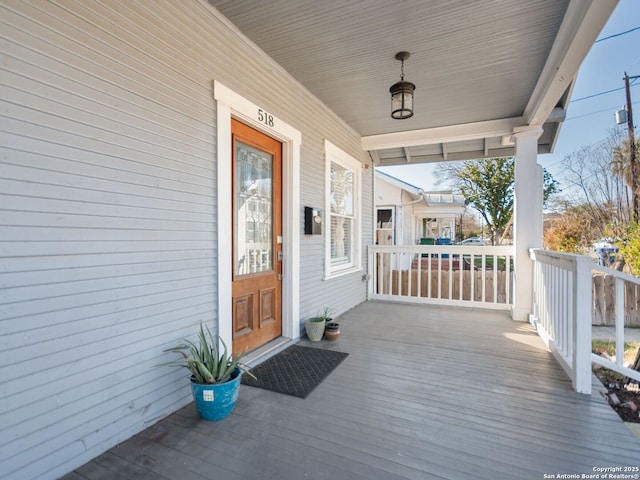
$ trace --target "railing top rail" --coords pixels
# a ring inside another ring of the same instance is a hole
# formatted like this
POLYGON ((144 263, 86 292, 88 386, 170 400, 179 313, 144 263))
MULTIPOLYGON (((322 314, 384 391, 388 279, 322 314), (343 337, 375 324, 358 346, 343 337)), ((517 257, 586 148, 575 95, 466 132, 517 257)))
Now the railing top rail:
POLYGON ((611 268, 599 265, 594 263, 593 270, 607 274, 612 276, 634 284, 640 285, 640 278, 611 268))
POLYGON ((557 265, 564 268, 571 269, 567 266, 579 263, 589 263, 592 270, 604 273, 634 284, 640 285, 640 278, 614 269, 599 265, 590 257, 583 255, 574 254, 538 249, 530 249, 530 259, 544 263, 557 265))
POLYGON ((588 257, 584 255, 574 254, 547 250, 535 248, 536 249, 530 249, 530 255, 531 259, 540 261, 545 259, 554 260, 559 260, 575 262, 583 262, 587 261, 591 262, 592 260, 588 257))
POLYGON ((369 245, 368 248, 372 251, 393 253, 391 252, 418 253, 452 253, 471 254, 478 255, 482 254, 487 255, 513 255, 515 251, 514 246, 488 246, 444 245, 437 246, 427 245, 402 246, 384 245, 369 245))

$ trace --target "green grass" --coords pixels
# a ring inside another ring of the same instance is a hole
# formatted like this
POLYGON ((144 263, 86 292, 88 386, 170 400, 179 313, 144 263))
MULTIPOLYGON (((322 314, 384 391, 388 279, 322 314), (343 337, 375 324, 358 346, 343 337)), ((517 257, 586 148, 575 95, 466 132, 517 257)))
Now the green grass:
MULTIPOLYGON (((506 271, 506 258, 502 257, 497 257, 497 270, 502 271, 506 271)), ((485 256, 485 268, 488 270, 493 270, 494 262, 494 256, 485 256)), ((480 256, 474 255, 474 264, 477 269, 482 269, 482 259, 480 256)), ((511 259, 509 267, 509 271, 513 272, 514 267, 513 263, 513 259, 511 259)), ((464 255, 464 259, 468 262, 471 260, 470 255, 464 255)))
MULTIPOLYGON (((592 340, 592 352, 596 353, 600 353, 604 351, 610 356, 615 355, 615 341, 592 340)), ((632 364, 635 360, 638 350, 640 347, 640 342, 624 342, 624 349, 625 350, 624 357, 624 362, 627 363, 632 364)))

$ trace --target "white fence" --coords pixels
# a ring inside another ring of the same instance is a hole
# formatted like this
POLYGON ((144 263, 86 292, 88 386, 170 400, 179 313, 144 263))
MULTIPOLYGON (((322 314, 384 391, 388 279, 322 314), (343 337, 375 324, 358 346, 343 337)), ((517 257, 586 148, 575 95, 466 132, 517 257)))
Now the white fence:
POLYGON ((617 271, 596 265, 589 257, 535 249, 531 251, 531 258, 534 263, 534 299, 533 314, 531 320, 540 335, 571 379, 574 389, 581 393, 591 393, 592 375, 591 364, 593 362, 616 371, 636 380, 640 381, 640 373, 623 366, 624 344, 625 281, 636 285, 640 285, 640 279, 617 271), (615 299, 616 363, 591 353, 593 315, 594 311, 593 288, 593 272, 602 272, 615 277, 615 299))
POLYGON ((465 246, 369 246, 368 254, 369 272, 369 299, 440 304, 455 306, 469 306, 498 309, 510 309, 512 305, 514 283, 513 266, 513 253, 513 247, 465 246))

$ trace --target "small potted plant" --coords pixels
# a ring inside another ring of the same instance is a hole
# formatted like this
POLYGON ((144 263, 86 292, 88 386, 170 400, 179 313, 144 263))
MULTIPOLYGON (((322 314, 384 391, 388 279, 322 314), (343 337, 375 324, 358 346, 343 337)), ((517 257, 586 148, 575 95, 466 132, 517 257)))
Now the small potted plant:
POLYGON ((332 310, 328 308, 324 308, 318 315, 318 318, 322 318, 325 322, 324 337, 329 340, 336 340, 340 335, 339 322, 332 318, 332 310))
POLYGON ((316 317, 311 318, 305 322, 305 330, 308 338, 312 341, 320 341, 323 336, 327 319, 331 320, 330 310, 329 308, 325 308, 319 312, 316 317))
POLYGON ((338 320, 329 319, 331 320, 325 323, 325 330, 324 335, 327 340, 335 340, 339 338, 340 334, 340 326, 338 320))
POLYGON ((218 336, 213 336, 207 326, 206 335, 201 323, 197 344, 187 339, 178 345, 164 351, 179 353, 183 358, 162 364, 185 367, 191 374, 191 390, 197 410, 202 418, 210 421, 221 420, 230 414, 236 403, 240 386, 241 374, 246 373, 255 379, 253 374, 240 361, 244 354, 238 355, 229 355, 225 343, 218 336), (223 351, 219 352, 218 339, 222 345, 223 351))

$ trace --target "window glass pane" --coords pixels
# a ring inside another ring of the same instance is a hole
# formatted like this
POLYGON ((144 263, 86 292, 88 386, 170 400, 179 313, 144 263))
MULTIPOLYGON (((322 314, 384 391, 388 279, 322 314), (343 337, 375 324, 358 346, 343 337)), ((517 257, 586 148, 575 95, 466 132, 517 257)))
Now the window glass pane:
POLYGON ((354 183, 354 172, 332 162, 331 167, 331 212, 346 215, 354 215, 354 201, 353 197, 354 183))
POLYGON ((390 245, 394 244, 394 240, 393 217, 391 209, 378 209, 377 212, 376 237, 376 244, 383 245, 390 245))
POLYGON ((272 226, 272 198, 273 156, 240 142, 236 142, 235 177, 235 219, 234 223, 235 253, 235 275, 253 274, 272 270, 273 257, 272 226))
POLYGON ((353 231, 353 219, 335 215, 331 215, 331 262, 332 266, 338 266, 352 263, 352 249, 351 247, 353 239, 352 235, 353 231))
POLYGON ((392 209, 378 209, 377 212, 377 228, 392 228, 392 209))

